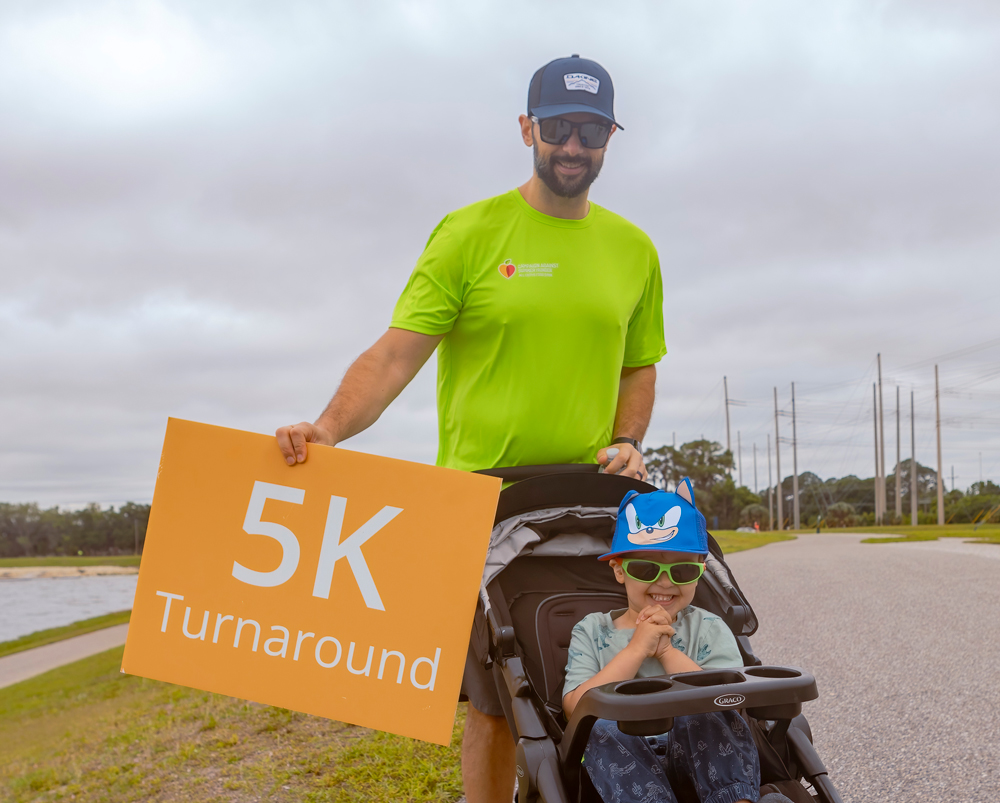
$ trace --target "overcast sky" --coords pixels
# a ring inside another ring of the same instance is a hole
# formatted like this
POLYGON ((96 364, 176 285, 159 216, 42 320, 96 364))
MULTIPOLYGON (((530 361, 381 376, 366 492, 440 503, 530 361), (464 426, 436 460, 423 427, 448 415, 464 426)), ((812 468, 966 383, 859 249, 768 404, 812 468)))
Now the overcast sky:
MULTIPOLYGON (((766 433, 773 433, 773 386, 785 412, 796 381, 798 466, 824 476, 873 473, 871 381, 877 352, 883 353, 888 465, 895 461, 895 391, 904 391, 903 458, 909 457, 909 391, 915 387, 918 460, 934 464, 933 364, 940 359, 945 472, 963 488, 984 475, 1000 478, 1000 104, 1000 6, 992 2, 695 2, 541 4, 524 2, 141 2, 2 0, 0 21, 0 500, 70 505, 150 500, 167 416, 264 432, 317 415, 351 361, 385 330, 395 301, 434 224, 452 209, 505 191, 527 179, 531 160, 516 127, 532 71, 554 57, 578 53, 601 62, 615 79, 617 115, 626 130, 615 137, 591 197, 646 229, 661 252, 668 354, 661 364, 649 445, 704 436, 725 442, 722 376, 741 406, 731 408, 733 448, 740 430, 745 483, 752 487, 752 444, 764 486, 766 433)), ((347 446, 430 463, 436 452, 433 360, 375 426, 347 446)), ((782 444, 782 473, 791 472, 790 445, 782 444)), ((791 436, 791 418, 781 417, 782 437, 791 436)))

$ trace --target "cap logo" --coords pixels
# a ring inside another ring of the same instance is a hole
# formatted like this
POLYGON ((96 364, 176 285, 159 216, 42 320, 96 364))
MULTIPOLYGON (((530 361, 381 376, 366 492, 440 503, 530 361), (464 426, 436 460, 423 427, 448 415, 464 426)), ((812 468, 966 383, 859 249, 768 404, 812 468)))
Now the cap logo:
POLYGON ((566 89, 571 91, 580 90, 595 94, 599 92, 600 80, 589 75, 580 73, 564 74, 564 81, 566 89))

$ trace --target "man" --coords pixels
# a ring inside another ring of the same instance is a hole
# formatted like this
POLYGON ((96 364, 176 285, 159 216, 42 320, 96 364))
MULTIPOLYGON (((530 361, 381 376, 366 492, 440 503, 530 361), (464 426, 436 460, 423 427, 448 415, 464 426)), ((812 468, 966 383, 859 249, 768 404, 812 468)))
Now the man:
MULTIPOLYGON (((599 461, 610 471, 645 478, 640 443, 651 417, 657 363, 664 354, 660 266, 650 239, 632 224, 588 201, 589 188, 601 169, 609 139, 616 129, 611 78, 599 64, 576 55, 551 62, 536 72, 529 87, 527 114, 519 117, 522 139, 534 152, 534 173, 522 187, 451 213, 434 230, 396 306, 387 332, 351 365, 330 404, 313 425, 305 422, 277 430, 278 445, 290 465, 306 460, 308 443, 336 444, 368 428, 438 348, 439 465, 468 470, 506 466, 599 461), (607 448, 613 444, 619 451, 609 462, 607 448)), ((468 803, 510 803, 514 777, 514 748, 490 674, 470 655, 462 688, 470 700, 463 745, 462 771, 468 803)))

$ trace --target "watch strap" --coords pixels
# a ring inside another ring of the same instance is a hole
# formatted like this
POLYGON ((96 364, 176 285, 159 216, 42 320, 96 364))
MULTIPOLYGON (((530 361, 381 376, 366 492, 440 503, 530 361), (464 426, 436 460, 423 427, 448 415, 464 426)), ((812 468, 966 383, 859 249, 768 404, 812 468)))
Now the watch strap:
POLYGON ((642 446, 641 442, 635 439, 626 437, 617 437, 612 442, 613 444, 626 443, 631 444, 637 451, 642 452, 642 446))

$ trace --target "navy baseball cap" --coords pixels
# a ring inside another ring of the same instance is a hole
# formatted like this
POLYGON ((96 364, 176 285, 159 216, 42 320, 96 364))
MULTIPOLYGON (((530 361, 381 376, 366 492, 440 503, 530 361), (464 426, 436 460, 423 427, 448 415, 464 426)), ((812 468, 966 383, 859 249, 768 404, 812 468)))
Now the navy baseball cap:
POLYGON ((529 86, 527 113, 540 119, 576 112, 594 113, 623 128, 615 119, 613 111, 614 89, 610 76, 604 68, 596 62, 575 54, 569 57, 553 60, 538 70, 534 75, 529 86))

